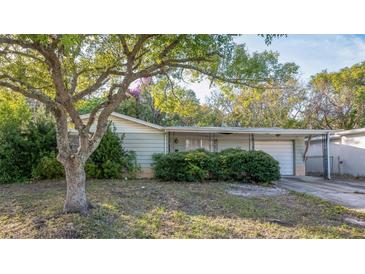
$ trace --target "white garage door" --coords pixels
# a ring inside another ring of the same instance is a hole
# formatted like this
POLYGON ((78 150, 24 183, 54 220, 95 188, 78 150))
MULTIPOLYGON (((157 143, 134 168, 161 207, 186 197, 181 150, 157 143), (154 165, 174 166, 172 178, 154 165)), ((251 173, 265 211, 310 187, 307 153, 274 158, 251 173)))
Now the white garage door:
POLYGON ((293 142, 291 141, 255 141, 255 150, 261 150, 269 154, 279 162, 281 175, 293 175, 293 142))

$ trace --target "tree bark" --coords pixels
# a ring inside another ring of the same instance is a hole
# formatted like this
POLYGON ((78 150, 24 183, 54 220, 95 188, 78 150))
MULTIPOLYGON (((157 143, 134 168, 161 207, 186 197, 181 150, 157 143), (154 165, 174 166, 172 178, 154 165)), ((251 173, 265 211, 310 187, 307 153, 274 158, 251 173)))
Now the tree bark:
POLYGON ((89 208, 89 204, 86 198, 85 185, 86 181, 86 177, 83 162, 76 158, 68 159, 64 164, 66 178, 67 188, 66 200, 64 205, 64 209, 65 213, 73 213, 75 212, 85 214, 87 213, 89 208))

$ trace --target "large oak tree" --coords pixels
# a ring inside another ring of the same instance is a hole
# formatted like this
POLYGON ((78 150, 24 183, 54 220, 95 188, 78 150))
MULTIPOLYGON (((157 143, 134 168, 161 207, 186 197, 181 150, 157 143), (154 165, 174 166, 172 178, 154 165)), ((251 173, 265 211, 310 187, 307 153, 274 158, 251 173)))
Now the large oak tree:
MULTIPOLYGON (((8 90, 19 93, 43 103, 53 115, 56 122, 58 150, 58 159, 66 169, 67 193, 64 208, 65 212, 87 212, 89 206, 85 192, 85 175, 84 166, 86 161, 98 146, 107 128, 109 116, 130 93, 130 85, 138 79, 156 77, 197 79, 204 77, 212 81, 221 81, 237 85, 251 86, 271 85, 287 78, 293 71, 288 64, 281 65, 277 59, 265 54, 249 55, 243 46, 236 45, 233 36, 227 35, 0 35, 0 86, 8 90), (77 106, 80 101, 93 97, 103 98, 91 111, 88 121, 84 122, 77 111, 77 106), (70 120, 78 133, 79 145, 76 151, 71 149, 69 135, 70 120), (90 129, 95 125, 95 130, 90 129)), ((268 41, 273 37, 267 36, 268 41)))

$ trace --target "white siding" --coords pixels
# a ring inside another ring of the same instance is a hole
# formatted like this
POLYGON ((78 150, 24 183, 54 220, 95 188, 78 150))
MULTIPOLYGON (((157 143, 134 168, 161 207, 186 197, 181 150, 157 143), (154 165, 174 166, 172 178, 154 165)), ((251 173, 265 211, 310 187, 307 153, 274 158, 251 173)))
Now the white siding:
MULTIPOLYGON (((365 176, 365 136, 355 136, 347 135, 331 141, 330 145, 331 167, 332 168, 331 173, 336 174, 358 176, 365 176)), ((309 174, 319 174, 323 172, 322 143, 319 141, 312 141, 307 154, 308 158, 307 159, 306 167, 309 174)))
MULTIPOLYGON (((161 130, 157 129, 141 124, 123 119, 118 117, 112 116, 110 116, 109 121, 113 121, 112 122, 117 132, 124 133, 161 133, 161 130)), ((91 127, 91 131, 95 131, 95 124, 91 127)))
POLYGON ((156 153, 164 153, 165 143, 164 137, 164 133, 154 134, 156 133, 126 133, 124 135, 123 144, 126 150, 131 150, 136 152, 137 161, 141 166, 141 168, 151 168, 152 160, 152 155, 156 153))
POLYGON ((112 119, 113 123, 116 128, 117 132, 132 133, 161 133, 161 130, 153 128, 140 124, 130 121, 126 120, 116 117, 112 117, 112 119))
MULTIPOLYGON (((151 156, 156 153, 165 153, 165 135, 164 131, 118 117, 110 116, 109 120, 112 122, 117 134, 120 136, 124 136, 123 143, 123 147, 127 150, 136 152, 137 163, 140 165, 142 173, 140 175, 143 177, 152 177, 152 169, 151 165, 153 161, 151 156)), ((92 131, 95 130, 95 124, 91 129, 92 131)))

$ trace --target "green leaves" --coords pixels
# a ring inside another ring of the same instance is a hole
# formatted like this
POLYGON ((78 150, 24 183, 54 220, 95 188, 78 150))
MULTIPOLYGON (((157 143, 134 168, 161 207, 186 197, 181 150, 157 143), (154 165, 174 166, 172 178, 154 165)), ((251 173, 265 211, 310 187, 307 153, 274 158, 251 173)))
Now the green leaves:
POLYGON ((98 148, 94 152, 91 156, 87 163, 85 168, 88 177, 103 179, 118 178, 123 178, 124 176, 128 176, 135 177, 136 173, 139 169, 136 160, 136 156, 133 152, 127 151, 123 148, 123 139, 119 136, 109 127, 107 132, 104 136, 98 148))
POLYGON ((267 183, 280 179, 280 174, 279 163, 268 154, 262 151, 247 151, 231 148, 222 151, 218 153, 214 152, 210 152, 200 149, 192 151, 180 152, 175 152, 167 154, 155 154, 153 158, 154 162, 153 166, 156 178, 165 181, 184 181, 201 182, 207 180, 216 180, 243 181, 259 183, 267 183))
POLYGON ((365 71, 365 63, 361 63, 351 67, 342 69, 338 72, 329 73, 325 71, 317 74, 311 78, 310 87, 312 92, 310 100, 309 108, 315 111, 308 114, 308 123, 314 124, 314 127, 323 127, 343 129, 350 129, 365 126, 365 71))

